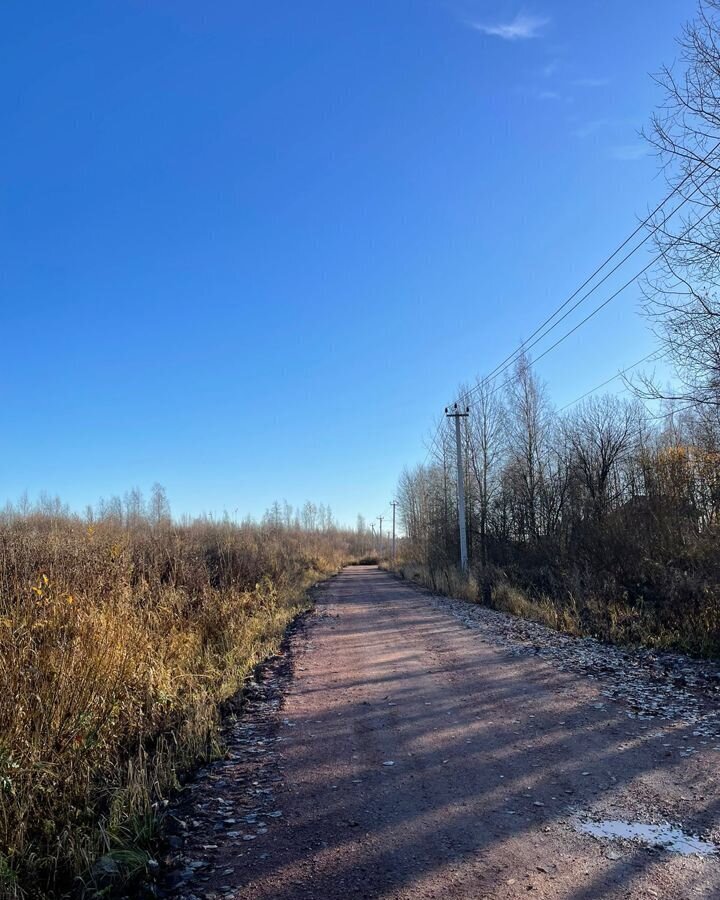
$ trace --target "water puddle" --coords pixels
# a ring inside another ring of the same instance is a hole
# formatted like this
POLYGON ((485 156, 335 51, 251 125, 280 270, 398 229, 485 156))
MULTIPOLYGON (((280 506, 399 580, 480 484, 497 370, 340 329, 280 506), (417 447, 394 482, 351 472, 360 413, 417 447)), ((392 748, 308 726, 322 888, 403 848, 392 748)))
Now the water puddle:
POLYGON ((581 821, 576 824, 577 830, 599 839, 621 839, 634 841, 649 846, 658 847, 684 855, 710 856, 719 853, 718 847, 713 843, 684 832, 679 827, 668 824, 649 824, 628 822, 617 820, 608 820, 604 821, 581 821))

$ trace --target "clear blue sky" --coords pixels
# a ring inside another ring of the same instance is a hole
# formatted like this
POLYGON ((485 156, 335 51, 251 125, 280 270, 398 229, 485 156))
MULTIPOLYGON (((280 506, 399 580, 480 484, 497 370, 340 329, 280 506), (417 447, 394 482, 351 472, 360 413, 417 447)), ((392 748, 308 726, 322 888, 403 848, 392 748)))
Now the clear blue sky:
MULTIPOLYGON (((176 513, 229 510, 258 515, 274 500, 328 502, 341 520, 376 516, 388 505, 401 467, 424 458, 423 439, 459 381, 493 368, 625 236, 665 187, 636 133, 661 97, 648 74, 676 56, 674 38, 695 9, 693 0, 540 0, 524 5, 506 0, 281 0, 269 4, 227 0, 78 0, 68 3, 9 0, 0 8, 0 325, 3 335, 0 493, 7 498, 49 490, 78 507, 129 488, 163 482, 176 513)), ((539 365, 557 403, 565 403, 653 348, 632 290, 539 365)))

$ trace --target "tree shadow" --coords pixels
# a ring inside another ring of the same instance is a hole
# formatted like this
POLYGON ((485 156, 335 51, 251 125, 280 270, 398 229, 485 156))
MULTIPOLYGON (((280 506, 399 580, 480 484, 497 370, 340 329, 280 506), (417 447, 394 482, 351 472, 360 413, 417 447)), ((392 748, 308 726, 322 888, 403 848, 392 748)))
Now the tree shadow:
POLYGON ((580 813, 622 809, 652 798, 658 815, 674 815, 679 786, 693 779, 703 793, 683 819, 683 825, 696 834, 714 827, 720 810, 716 779, 693 757, 680 757, 677 747, 697 741, 689 724, 631 718, 622 702, 593 702, 580 679, 536 659, 489 647, 451 617, 435 611, 409 586, 377 571, 358 567, 336 579, 305 639, 317 647, 327 629, 337 653, 325 670, 313 665, 312 650, 295 658, 312 669, 290 684, 288 706, 268 724, 268 735, 279 740, 272 763, 286 788, 271 799, 284 814, 249 846, 216 834, 218 865, 234 865, 232 888, 236 897, 272 898, 425 897, 442 888, 441 897, 515 897, 537 888, 546 896, 579 900, 630 895, 652 877, 666 890, 698 890, 710 882, 720 897, 720 866, 713 860, 680 860, 648 847, 624 846, 619 859, 608 859, 599 843, 574 831, 571 821, 580 813), (341 611, 340 618, 322 617, 329 604, 341 611))

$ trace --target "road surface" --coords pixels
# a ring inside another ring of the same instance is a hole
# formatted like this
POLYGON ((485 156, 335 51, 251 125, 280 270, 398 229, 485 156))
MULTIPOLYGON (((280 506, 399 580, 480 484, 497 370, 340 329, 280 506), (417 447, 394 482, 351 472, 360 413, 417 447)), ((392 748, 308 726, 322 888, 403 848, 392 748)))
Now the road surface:
POLYGON ((625 701, 609 699, 601 673, 591 678, 494 640, 482 627, 468 628, 437 598, 372 567, 350 567, 319 590, 316 610, 293 636, 284 658, 275 662, 252 694, 246 712, 228 732, 229 757, 208 767, 185 792, 171 819, 175 824, 161 895, 180 897, 278 900, 368 898, 573 898, 720 898, 720 857, 681 854, 649 843, 595 837, 582 831, 583 823, 607 820, 646 824, 669 822, 713 842, 720 839, 719 740, 710 739, 694 725, 678 719, 642 718, 625 701))

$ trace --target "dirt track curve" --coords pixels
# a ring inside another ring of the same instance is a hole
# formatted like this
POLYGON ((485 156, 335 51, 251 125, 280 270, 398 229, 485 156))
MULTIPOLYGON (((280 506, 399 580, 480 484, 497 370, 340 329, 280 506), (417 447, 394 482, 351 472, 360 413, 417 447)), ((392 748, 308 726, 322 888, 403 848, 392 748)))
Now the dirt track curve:
POLYGON ((683 721, 638 718, 624 701, 608 699, 601 676, 584 677, 536 656, 519 654, 460 621, 434 597, 371 567, 353 567, 325 584, 318 593, 316 610, 295 633, 286 652, 250 696, 249 709, 228 732, 229 757, 207 768, 185 792, 171 819, 175 827, 159 893, 163 896, 265 900, 360 898, 634 898, 720 898, 720 857, 686 855, 630 841, 600 840, 578 830, 578 821, 606 819, 681 825, 686 832, 716 841, 720 838, 719 741, 701 739, 693 725, 683 721))

